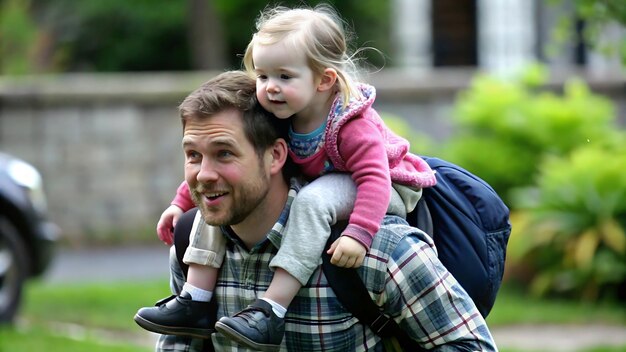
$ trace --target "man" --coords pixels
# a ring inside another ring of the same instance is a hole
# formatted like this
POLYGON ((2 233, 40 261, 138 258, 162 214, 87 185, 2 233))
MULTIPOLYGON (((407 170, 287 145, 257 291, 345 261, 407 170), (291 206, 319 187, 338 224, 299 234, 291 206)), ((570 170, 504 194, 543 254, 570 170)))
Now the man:
MULTIPOLYGON (((241 72, 226 72, 206 83, 180 104, 183 124, 183 148, 186 156, 185 177, 200 214, 194 220, 220 225, 228 245, 213 298, 217 303, 217 318, 240 311, 250 304, 259 305, 258 299, 267 288, 273 275, 269 263, 279 248, 292 199, 296 197, 300 185, 283 170, 288 156, 286 141, 282 139, 280 122, 261 109, 255 99, 255 81, 241 72)), ((485 322, 466 293, 437 259, 432 240, 421 231, 407 226, 403 219, 388 215, 372 244, 370 252, 358 270, 373 298, 386 314, 393 317, 410 336, 427 348, 440 351, 476 350, 495 351, 496 347, 485 322)), ((329 287, 322 271, 319 267, 289 307, 285 320, 285 337, 280 344, 282 350, 330 351, 383 350, 383 341, 342 307, 329 287)), ((192 327, 209 328, 213 322, 208 303, 192 301, 189 297, 177 296, 139 313, 168 316, 192 327)), ((162 336, 156 348, 161 351, 200 351, 203 340, 177 336, 162 336)), ((178 294, 184 281, 183 272, 174 253, 172 257, 172 289, 178 294)), ((240 345, 214 332, 210 340, 216 349, 245 349, 240 345)), ((177 228, 177 241, 188 236, 189 232, 180 233, 177 228)), ((271 306, 260 311, 273 318, 271 306)), ((180 253, 185 245, 177 243, 175 250, 180 253)), ((251 325, 257 321, 252 313, 251 325)), ((273 348, 273 342, 264 347, 273 348)))

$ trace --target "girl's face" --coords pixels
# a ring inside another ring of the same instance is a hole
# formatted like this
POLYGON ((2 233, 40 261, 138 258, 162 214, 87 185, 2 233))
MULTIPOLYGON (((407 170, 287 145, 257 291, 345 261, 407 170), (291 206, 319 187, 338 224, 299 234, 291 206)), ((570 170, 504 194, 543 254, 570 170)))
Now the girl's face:
POLYGON ((309 68, 305 55, 300 51, 288 46, 283 41, 271 45, 254 44, 252 55, 257 80, 256 91, 258 100, 263 107, 274 114, 277 118, 285 119, 295 115, 306 115, 312 106, 316 104, 317 88, 317 80, 313 71, 309 68))

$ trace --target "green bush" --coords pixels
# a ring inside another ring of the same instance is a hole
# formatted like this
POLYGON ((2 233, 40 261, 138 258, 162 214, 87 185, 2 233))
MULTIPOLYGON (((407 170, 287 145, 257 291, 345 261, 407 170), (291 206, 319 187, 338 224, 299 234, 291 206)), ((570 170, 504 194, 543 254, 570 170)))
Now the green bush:
POLYGON ((575 79, 567 80, 561 92, 545 89, 546 74, 540 66, 534 66, 517 79, 504 79, 491 76, 477 76, 469 89, 461 94, 455 107, 459 134, 443 149, 446 158, 477 174, 491 184, 510 206, 513 229, 507 252, 507 278, 522 281, 536 296, 555 294, 591 300, 618 296, 626 287, 626 175, 626 137, 616 124, 614 107, 608 99, 592 92, 583 81, 575 79))
POLYGON ((546 80, 546 75, 540 66, 530 68, 523 76, 513 79, 505 79, 484 75, 476 76, 469 89, 461 94, 455 106, 455 119, 459 133, 445 148, 445 157, 479 175, 492 185, 509 204, 509 191, 513 188, 532 184, 542 158, 546 155, 564 155, 582 146, 591 145, 603 146, 616 144, 618 140, 614 124, 615 116, 614 107, 607 98, 592 93, 584 82, 574 79, 565 83, 562 94, 540 88, 546 80))
POLYGON ((556 294, 592 300, 605 297, 616 298, 626 287, 626 171, 626 148, 606 149, 587 147, 576 150, 568 156, 547 158, 541 165, 536 187, 515 192, 515 203, 521 211, 523 221, 517 221, 511 244, 517 247, 522 266, 537 273, 530 281, 530 291, 537 295, 556 294))

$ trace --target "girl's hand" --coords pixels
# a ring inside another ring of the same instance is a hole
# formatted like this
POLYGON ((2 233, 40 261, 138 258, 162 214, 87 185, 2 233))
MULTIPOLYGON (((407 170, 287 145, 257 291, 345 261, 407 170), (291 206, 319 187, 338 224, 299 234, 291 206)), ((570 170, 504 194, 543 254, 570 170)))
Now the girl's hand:
POLYGON ((342 236, 335 241, 327 252, 331 256, 331 263, 340 267, 351 268, 357 268, 362 265, 366 252, 366 248, 361 243, 350 237, 346 236, 342 236))
POLYGON ((178 220, 183 213, 182 209, 175 205, 170 205, 162 214, 158 222, 157 227, 157 232, 159 239, 168 245, 173 245, 173 230, 178 220))

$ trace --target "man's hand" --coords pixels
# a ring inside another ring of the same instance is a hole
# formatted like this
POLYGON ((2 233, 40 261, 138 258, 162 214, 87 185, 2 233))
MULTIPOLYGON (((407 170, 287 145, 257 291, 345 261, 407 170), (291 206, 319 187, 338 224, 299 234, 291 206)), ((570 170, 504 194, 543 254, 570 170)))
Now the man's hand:
POLYGON ((157 227, 157 232, 159 239, 168 245, 173 245, 173 231, 172 231, 181 215, 183 214, 183 210, 175 205, 170 205, 162 214, 158 222, 157 227))
POLYGON ((362 265, 366 252, 366 248, 361 243, 350 237, 346 236, 342 236, 335 241, 334 241, 327 253, 332 256, 331 259, 331 263, 339 267, 352 268, 357 268, 362 265))

